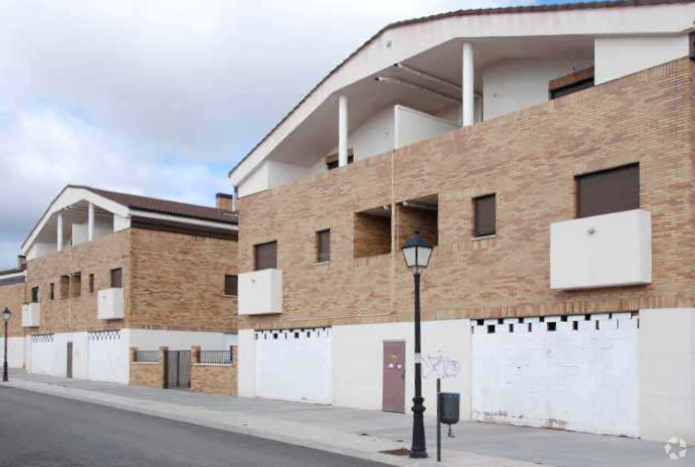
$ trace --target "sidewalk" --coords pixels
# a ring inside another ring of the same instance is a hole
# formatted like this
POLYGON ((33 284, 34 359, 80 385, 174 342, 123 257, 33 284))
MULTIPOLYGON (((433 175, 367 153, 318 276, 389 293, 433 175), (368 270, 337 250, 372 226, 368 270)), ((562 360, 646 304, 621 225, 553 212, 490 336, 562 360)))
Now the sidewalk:
POLYGON ((430 459, 426 461, 414 461, 409 458, 380 453, 410 446, 411 418, 407 415, 278 401, 229 397, 92 382, 14 372, 10 376, 10 387, 78 400, 244 434, 395 465, 421 466, 448 465, 471 467, 528 467, 539 464, 560 467, 612 466, 622 467, 695 466, 695 452, 673 465, 664 452, 663 444, 614 437, 469 422, 460 423, 454 427, 455 439, 443 438, 443 464, 434 462, 436 444, 434 422, 428 421, 427 436, 430 459))

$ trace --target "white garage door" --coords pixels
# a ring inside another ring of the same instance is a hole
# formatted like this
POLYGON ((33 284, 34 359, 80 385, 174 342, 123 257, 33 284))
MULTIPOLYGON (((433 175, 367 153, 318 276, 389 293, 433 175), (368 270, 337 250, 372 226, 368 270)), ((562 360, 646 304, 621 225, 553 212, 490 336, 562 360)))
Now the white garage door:
POLYGON ((502 323, 497 320, 472 321, 472 382, 472 415, 475 420, 626 436, 638 436, 638 318, 628 313, 616 313, 570 317, 570 321, 562 322, 559 317, 546 317, 542 323, 539 318, 507 319, 502 323))
POLYGON ((302 329, 267 331, 259 331, 255 332, 256 378, 256 392, 259 397, 286 400, 330 404, 332 400, 332 353, 330 328, 315 328, 313 329, 302 329))
POLYGON ((128 351, 121 339, 121 331, 89 332, 89 379, 95 381, 123 383, 128 383, 128 351))
POLYGON ((31 372, 37 374, 52 374, 52 371, 56 358, 54 350, 54 335, 50 334, 51 335, 35 335, 31 336, 31 372))

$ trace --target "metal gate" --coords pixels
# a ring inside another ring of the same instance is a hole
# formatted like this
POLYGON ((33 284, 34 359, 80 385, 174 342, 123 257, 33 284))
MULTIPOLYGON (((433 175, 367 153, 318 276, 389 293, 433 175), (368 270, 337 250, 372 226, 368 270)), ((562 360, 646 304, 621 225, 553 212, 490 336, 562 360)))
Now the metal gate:
POLYGON ((185 351, 167 351, 166 371, 167 377, 167 389, 173 389, 186 390, 190 389, 190 379, 191 353, 190 349, 185 351))

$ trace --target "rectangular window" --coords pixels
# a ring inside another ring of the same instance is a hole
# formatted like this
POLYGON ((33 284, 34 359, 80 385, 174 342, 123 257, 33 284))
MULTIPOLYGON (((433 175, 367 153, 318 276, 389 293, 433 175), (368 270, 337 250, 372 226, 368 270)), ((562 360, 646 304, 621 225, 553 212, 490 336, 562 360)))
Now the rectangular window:
POLYGON ((255 270, 272 269, 277 268, 277 242, 274 241, 263 244, 255 245, 254 250, 255 270))
POLYGON ((71 296, 74 297, 80 297, 81 295, 81 273, 78 272, 71 275, 71 296))
POLYGON ((31 302, 34 303, 38 303, 39 301, 39 287, 33 287, 31 290, 31 302))
POLYGON ((234 275, 225 275, 224 292, 226 296, 238 296, 238 276, 234 275))
POLYGON ((488 236, 496 234, 496 195, 494 194, 483 196, 473 199, 474 207, 474 230, 473 235, 476 237, 488 236))
POLYGON ((117 269, 112 269, 110 273, 110 284, 111 288, 121 288, 123 287, 122 276, 122 268, 115 268, 117 269))
POLYGON ((89 276, 89 280, 88 287, 89 293, 94 293, 95 291, 95 276, 94 274, 90 274, 89 276))
POLYGON ((636 209, 640 208, 640 187, 639 164, 633 164, 627 166, 576 176, 576 212, 578 218, 593 216, 636 209))
POLYGON ((49 296, 50 300, 54 300, 55 298, 55 285, 54 283, 50 283, 49 288, 49 296))
POLYGON ((330 262, 330 256, 331 244, 330 240, 331 236, 330 234, 330 230, 325 230, 317 232, 317 260, 319 263, 324 262, 330 262))
POLYGON ((60 299, 67 299, 69 296, 70 284, 70 277, 66 275, 60 277, 60 299))

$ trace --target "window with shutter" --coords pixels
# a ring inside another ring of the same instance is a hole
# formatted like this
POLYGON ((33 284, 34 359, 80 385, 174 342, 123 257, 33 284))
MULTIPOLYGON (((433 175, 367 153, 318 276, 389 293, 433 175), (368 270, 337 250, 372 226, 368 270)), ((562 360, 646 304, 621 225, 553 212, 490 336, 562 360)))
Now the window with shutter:
POLYGON ((492 194, 475 198, 474 199, 474 227, 473 236, 478 237, 487 236, 496 234, 496 194, 492 194))
POLYGON ((238 276, 234 275, 226 275, 225 278, 225 292, 224 292, 226 296, 238 296, 238 276))
POLYGON ((269 243, 254 245, 255 266, 255 270, 269 269, 273 269, 277 268, 277 242, 269 242, 269 243))
POLYGON ((636 209, 640 208, 640 188, 639 165, 633 164, 627 166, 576 176, 577 217, 581 218, 636 209))
POLYGON ((111 288, 121 288, 123 287, 122 276, 122 269, 120 268, 115 268, 117 269, 112 269, 110 274, 111 276, 111 288))
POLYGON ((317 232, 317 262, 330 262, 330 230, 324 230, 317 232))

